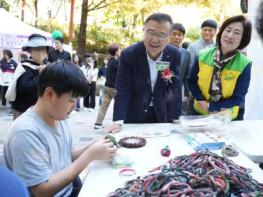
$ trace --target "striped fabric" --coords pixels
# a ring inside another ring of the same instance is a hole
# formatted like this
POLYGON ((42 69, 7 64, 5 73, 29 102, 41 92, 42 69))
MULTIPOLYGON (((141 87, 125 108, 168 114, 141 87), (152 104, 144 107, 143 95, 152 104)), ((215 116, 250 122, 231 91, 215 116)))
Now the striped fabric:
POLYGON ((217 48, 214 54, 214 65, 215 65, 213 73, 212 80, 209 91, 209 93, 211 96, 211 101, 212 101, 216 102, 220 100, 222 96, 222 88, 221 84, 220 75, 222 69, 236 54, 236 52, 232 53, 229 55, 225 57, 220 58, 220 50, 217 48))

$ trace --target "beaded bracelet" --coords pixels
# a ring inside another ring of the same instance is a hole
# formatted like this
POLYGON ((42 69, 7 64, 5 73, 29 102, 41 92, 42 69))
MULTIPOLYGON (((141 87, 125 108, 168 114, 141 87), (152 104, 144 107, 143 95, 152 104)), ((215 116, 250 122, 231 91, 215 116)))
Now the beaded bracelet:
POLYGON ((130 148, 139 148, 145 146, 146 142, 146 139, 139 137, 132 136, 130 137, 125 137, 119 140, 119 144, 121 147, 130 148))
POLYGON ((119 175, 122 176, 131 176, 136 174, 136 171, 134 169, 130 168, 123 168, 125 169, 121 169, 119 172, 119 175))

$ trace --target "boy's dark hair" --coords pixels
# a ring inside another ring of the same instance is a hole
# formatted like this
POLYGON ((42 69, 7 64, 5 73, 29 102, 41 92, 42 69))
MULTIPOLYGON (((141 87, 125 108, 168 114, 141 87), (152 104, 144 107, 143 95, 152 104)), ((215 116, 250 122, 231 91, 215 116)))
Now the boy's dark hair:
POLYGON ((61 37, 57 37, 56 39, 55 37, 55 40, 60 41, 62 44, 64 41, 65 40, 61 37))
POLYGON ((175 30, 177 30, 183 33, 184 34, 185 34, 185 30, 184 26, 180 23, 174 23, 172 26, 172 31, 175 30))
POLYGON ((237 22, 241 22, 243 26, 243 33, 242 38, 240 44, 237 49, 242 49, 244 48, 250 43, 251 37, 252 26, 251 23, 245 16, 241 15, 237 15, 229 18, 224 21, 216 37, 216 42, 220 49, 221 45, 221 38, 222 34, 225 29, 229 24, 237 22))
POLYGON ((72 93, 73 98, 74 97, 84 96, 88 93, 89 89, 89 86, 86 78, 83 73, 75 64, 70 61, 60 61, 48 65, 46 68, 44 68, 39 77, 38 91, 39 97, 43 96, 44 92, 47 87, 50 87, 55 91, 58 96, 60 96, 65 93, 72 93))
POLYGON ((109 46, 107 52, 108 50, 108 52, 111 56, 115 56, 117 52, 119 49, 119 45, 117 44, 112 44, 110 45, 109 46))
POLYGON ((155 13, 151 15, 145 20, 144 24, 145 24, 152 20, 155 21, 160 22, 158 23, 168 22, 172 25, 173 24, 171 16, 167 14, 161 13, 155 13))
POLYGON ((263 41, 263 1, 261 1, 258 8, 258 12, 256 13, 258 13, 256 19, 256 27, 257 31, 260 36, 262 41, 263 41))
POLYGON ((5 51, 4 49, 4 53, 7 55, 8 55, 9 58, 12 58, 13 56, 13 52, 12 54, 11 50, 6 49, 5 51))

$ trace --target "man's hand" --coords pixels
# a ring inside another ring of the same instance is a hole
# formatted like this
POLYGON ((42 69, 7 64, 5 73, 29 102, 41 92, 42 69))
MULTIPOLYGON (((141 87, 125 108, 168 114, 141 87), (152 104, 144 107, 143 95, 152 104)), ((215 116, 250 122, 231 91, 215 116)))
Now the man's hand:
POLYGON ((199 106, 200 107, 202 111, 208 111, 209 106, 209 102, 207 101, 197 101, 199 106))
POLYGON ((105 129, 107 133, 115 133, 120 132, 122 128, 122 124, 118 124, 114 123, 112 124, 108 127, 105 129))

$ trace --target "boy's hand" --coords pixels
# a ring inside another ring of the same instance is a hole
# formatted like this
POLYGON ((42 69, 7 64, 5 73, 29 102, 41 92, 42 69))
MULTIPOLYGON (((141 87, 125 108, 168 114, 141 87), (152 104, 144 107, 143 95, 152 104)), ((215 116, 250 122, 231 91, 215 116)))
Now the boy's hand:
POLYGON ((101 139, 99 140, 93 144, 88 148, 90 154, 92 154, 93 159, 96 160, 110 160, 116 155, 117 147, 109 140, 105 139, 101 139))

